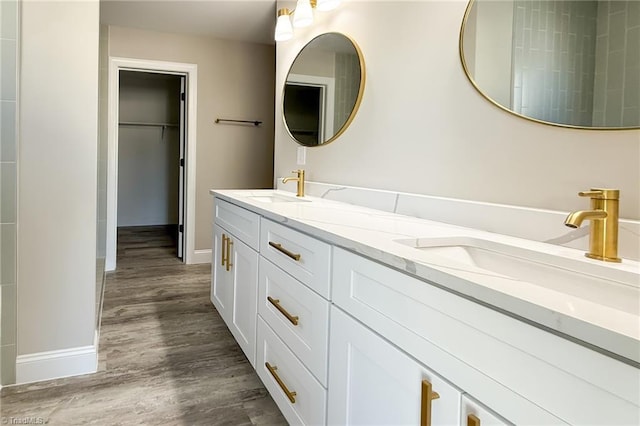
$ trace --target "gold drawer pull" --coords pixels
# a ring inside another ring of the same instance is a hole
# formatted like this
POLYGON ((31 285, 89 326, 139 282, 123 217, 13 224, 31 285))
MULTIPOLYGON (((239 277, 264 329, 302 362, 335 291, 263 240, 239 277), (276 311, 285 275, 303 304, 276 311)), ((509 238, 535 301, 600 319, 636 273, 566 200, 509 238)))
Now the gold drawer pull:
POLYGON ((224 234, 222 234, 221 251, 221 265, 224 266, 226 261, 225 252, 227 240, 228 237, 224 234))
POLYGON ((269 241, 269 245, 282 253, 296 261, 299 261, 302 255, 293 253, 292 252, 282 247, 282 245, 278 243, 276 243, 269 241))
POLYGON ((233 240, 232 242, 229 236, 227 239, 227 250, 226 267, 226 271, 230 271, 230 269, 233 265, 231 262, 231 248, 233 245, 233 240))
POLYGON ((467 417, 467 426, 481 426, 481 422, 479 418, 473 414, 469 414, 467 417))
POLYGON ((292 404, 295 403, 296 392, 289 391, 287 387, 279 377, 276 372, 277 368, 276 366, 271 366, 268 361, 264 363, 266 367, 288 398, 292 404))
POLYGON ((427 380, 422 380, 421 403, 421 419, 420 426, 431 426, 432 409, 431 404, 432 400, 438 399, 440 395, 432 390, 432 384, 427 380))
POLYGON ((276 309, 286 317, 294 326, 298 326, 299 317, 297 316, 293 316, 285 309, 279 304, 279 299, 274 299, 270 296, 268 296, 267 299, 272 305, 276 307, 276 309))

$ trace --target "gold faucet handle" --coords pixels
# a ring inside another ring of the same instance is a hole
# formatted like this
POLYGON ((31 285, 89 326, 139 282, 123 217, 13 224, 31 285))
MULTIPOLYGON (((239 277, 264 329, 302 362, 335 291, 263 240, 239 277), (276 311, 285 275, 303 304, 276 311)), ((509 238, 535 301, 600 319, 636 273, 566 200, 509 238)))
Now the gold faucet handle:
POLYGON ((603 194, 603 192, 599 190, 593 190, 589 191, 582 191, 577 194, 581 197, 599 198, 602 198, 603 194))
POLYGON ((577 194, 581 197, 588 197, 598 199, 615 200, 619 200, 619 189, 611 189, 591 188, 591 191, 582 191, 577 194))

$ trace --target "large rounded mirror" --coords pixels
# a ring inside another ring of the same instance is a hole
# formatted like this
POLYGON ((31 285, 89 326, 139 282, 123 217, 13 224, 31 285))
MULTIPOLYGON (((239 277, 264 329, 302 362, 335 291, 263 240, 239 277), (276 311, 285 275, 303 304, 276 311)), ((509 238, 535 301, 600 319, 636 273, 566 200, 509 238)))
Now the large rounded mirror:
POLYGON ((567 127, 609 129, 640 128, 640 0, 471 0, 464 18, 461 32, 460 51, 464 69, 471 82, 480 93, 496 105, 517 115, 539 122, 567 127))
POLYGON ((338 33, 325 33, 311 40, 299 53, 293 63, 286 78, 283 96, 283 112, 285 124, 291 136, 299 143, 306 146, 319 146, 333 141, 343 133, 354 118, 359 106, 364 89, 365 73, 363 57, 355 42, 345 35, 338 33))

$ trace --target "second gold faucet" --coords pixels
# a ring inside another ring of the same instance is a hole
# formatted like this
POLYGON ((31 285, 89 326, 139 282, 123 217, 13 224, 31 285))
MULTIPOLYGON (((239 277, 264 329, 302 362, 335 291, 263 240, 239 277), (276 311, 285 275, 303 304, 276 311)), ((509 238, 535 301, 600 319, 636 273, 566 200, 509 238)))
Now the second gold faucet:
POLYGON ((282 183, 286 183, 290 181, 297 181, 297 194, 295 194, 299 197, 304 197, 304 183, 305 173, 304 169, 298 169, 291 172, 297 174, 297 177, 287 177, 283 178, 282 183))
POLYGON ((619 194, 619 190, 614 189, 593 188, 589 191, 578 192, 580 197, 587 197, 591 198, 591 209, 572 212, 567 217, 565 221, 565 225, 572 228, 580 227, 584 220, 591 220, 589 252, 585 256, 594 259, 611 262, 622 262, 617 254, 618 246, 619 194))

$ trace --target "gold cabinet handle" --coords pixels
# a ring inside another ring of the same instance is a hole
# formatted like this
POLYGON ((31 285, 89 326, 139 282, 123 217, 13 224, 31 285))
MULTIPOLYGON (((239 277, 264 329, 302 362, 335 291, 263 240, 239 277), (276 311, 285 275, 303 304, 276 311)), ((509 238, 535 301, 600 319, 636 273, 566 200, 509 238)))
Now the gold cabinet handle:
POLYGON ((473 414, 469 414, 467 417, 467 426, 481 426, 481 422, 479 418, 473 414))
POLYGON ((279 304, 279 299, 274 299, 270 296, 268 296, 267 299, 277 310, 281 313, 295 326, 297 326, 299 321, 299 317, 297 316, 293 316, 284 308, 279 304))
POLYGON ((282 253, 296 261, 300 261, 301 255, 299 254, 295 254, 288 250, 282 247, 282 245, 278 243, 276 243, 269 241, 269 245, 282 253))
POLYGON ((226 267, 226 271, 230 271, 230 270, 233 265, 231 262, 231 249, 233 245, 233 241, 228 236, 227 238, 227 250, 226 267))
POLYGON ((277 368, 276 366, 270 366, 269 362, 265 362, 265 366, 269 371, 280 387, 286 395, 292 404, 296 402, 295 398, 297 394, 294 392, 290 391, 284 383, 280 378, 276 372, 277 368))
POLYGON ((431 404, 432 400, 438 399, 440 396, 438 393, 432 390, 432 384, 427 380, 422 380, 421 399, 421 419, 420 426, 431 426, 432 409, 431 404))
POLYGON ((224 266, 226 261, 225 252, 225 248, 227 243, 227 239, 228 237, 224 234, 222 234, 221 253, 221 265, 224 266))

